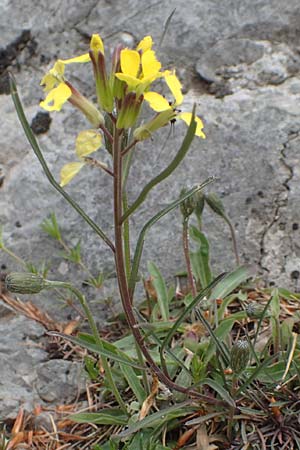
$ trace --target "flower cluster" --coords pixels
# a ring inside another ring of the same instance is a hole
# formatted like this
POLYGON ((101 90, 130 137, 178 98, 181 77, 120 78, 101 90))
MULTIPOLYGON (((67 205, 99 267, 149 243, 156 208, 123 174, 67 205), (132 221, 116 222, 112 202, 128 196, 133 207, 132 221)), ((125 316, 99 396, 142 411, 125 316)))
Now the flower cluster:
MULTIPOLYGON (((43 78, 41 82, 47 95, 39 105, 48 111, 60 111, 65 102, 69 101, 85 115, 93 128, 79 133, 76 142, 76 153, 79 160, 65 165, 61 172, 61 186, 67 184, 81 169, 84 165, 89 164, 91 159, 86 157, 102 146, 102 134, 109 141, 112 137, 107 126, 107 118, 121 131, 131 129, 134 143, 150 138, 156 130, 175 120, 182 120, 189 126, 193 114, 189 112, 181 112, 178 108, 183 102, 182 86, 174 71, 167 70, 163 71, 161 66, 152 47, 153 43, 151 36, 144 37, 135 49, 117 47, 113 53, 110 73, 107 69, 107 61, 102 40, 99 35, 94 34, 91 39, 89 53, 65 60, 58 60, 53 67, 43 78), (65 77, 65 66, 74 63, 91 63, 93 67, 98 105, 96 106, 80 93, 65 77), (159 93, 151 90, 151 85, 158 79, 163 79, 168 87, 173 98, 170 102, 159 93), (136 127, 142 106, 146 102, 155 113, 151 120, 136 127)), ((203 124, 200 118, 195 117, 197 126, 195 134, 200 137, 205 138, 203 131, 203 124)))

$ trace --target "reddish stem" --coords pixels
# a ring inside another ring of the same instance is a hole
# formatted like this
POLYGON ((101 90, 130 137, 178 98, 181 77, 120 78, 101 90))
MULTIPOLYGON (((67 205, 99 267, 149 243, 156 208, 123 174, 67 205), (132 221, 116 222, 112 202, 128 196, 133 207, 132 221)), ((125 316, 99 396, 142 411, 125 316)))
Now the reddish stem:
POLYGON ((122 159, 120 147, 120 131, 114 126, 113 148, 114 174, 114 217, 115 239, 115 260, 118 283, 123 309, 130 329, 136 341, 153 373, 157 375, 158 379, 169 388, 201 399, 209 403, 217 404, 219 401, 213 398, 201 394, 194 390, 180 386, 175 383, 157 366, 150 354, 144 342, 144 339, 139 330, 134 314, 127 282, 124 260, 122 230, 122 159))

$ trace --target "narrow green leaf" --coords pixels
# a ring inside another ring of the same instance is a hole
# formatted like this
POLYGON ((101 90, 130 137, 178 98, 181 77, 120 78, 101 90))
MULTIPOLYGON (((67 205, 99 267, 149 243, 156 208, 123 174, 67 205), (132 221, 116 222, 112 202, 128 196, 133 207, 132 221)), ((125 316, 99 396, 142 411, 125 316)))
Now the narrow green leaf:
POLYGON ((161 315, 164 321, 169 321, 169 314, 168 295, 167 288, 164 280, 157 266, 152 262, 148 262, 148 270, 151 276, 152 282, 154 286, 157 296, 157 302, 159 306, 161 315))
POLYGON ((201 385, 207 385, 209 386, 218 393, 223 400, 227 402, 230 406, 235 407, 235 402, 233 398, 230 395, 222 386, 218 384, 215 380, 206 378, 207 379, 205 379, 201 381, 201 385))
POLYGON ((252 382, 253 380, 258 378, 261 381, 266 383, 270 382, 270 377, 274 378, 273 379, 272 383, 280 381, 281 377, 284 372, 285 367, 285 363, 281 364, 281 363, 268 367, 269 363, 276 357, 274 356, 267 358, 255 368, 251 369, 250 367, 248 370, 251 374, 243 383, 238 390, 236 394, 237 395, 241 394, 252 382), (279 365, 281 368, 277 371, 279 365), (261 372, 261 376, 259 378, 258 376, 261 372), (273 370, 274 367, 274 372, 273 370))
POLYGON ((242 283, 246 281, 250 277, 249 268, 242 266, 227 275, 212 291, 209 297, 209 299, 225 298, 228 295, 242 283))
POLYGON ((172 327, 167 334, 164 340, 161 345, 160 354, 161 362, 162 366, 166 369, 164 358, 164 354, 165 350, 168 346, 173 336, 176 332, 184 320, 199 303, 209 294, 210 290, 214 288, 223 278, 225 274, 222 274, 214 280, 208 287, 200 292, 195 298, 185 309, 180 315, 175 322, 172 327))
POLYGON ((226 347, 222 342, 225 336, 227 336, 233 325, 235 321, 235 319, 228 321, 224 321, 218 326, 216 330, 213 330, 210 324, 205 318, 199 308, 195 310, 196 315, 200 320, 206 328, 210 335, 212 339, 205 355, 205 361, 207 364, 215 353, 217 347, 219 352, 222 357, 225 364, 229 365, 230 358, 228 349, 226 347))
POLYGON ((273 289, 271 298, 270 307, 272 315, 274 318, 275 319, 279 319, 280 311, 280 300, 279 293, 277 288, 273 289))
POLYGON ((178 206, 185 200, 199 191, 205 188, 206 186, 215 181, 215 177, 210 177, 205 181, 201 184, 193 188, 189 191, 183 196, 179 198, 164 208, 149 220, 144 226, 140 233, 136 246, 133 260, 132 269, 129 282, 129 287, 132 297, 137 280, 138 276, 138 272, 146 234, 152 226, 168 213, 174 209, 178 206))
POLYGON ((146 417, 142 420, 134 424, 127 429, 123 431, 114 437, 121 439, 130 435, 142 429, 150 427, 155 428, 156 426, 175 418, 183 416, 194 410, 195 406, 191 406, 193 401, 188 400, 187 401, 165 408, 154 413, 146 417))
POLYGON ((81 413, 73 414, 68 417, 69 419, 79 423, 91 423, 101 425, 126 425, 128 422, 128 418, 120 409, 114 408, 109 409, 105 409, 96 413, 81 413))
POLYGON ((77 212, 89 225, 104 241, 114 252, 114 246, 110 239, 106 235, 98 226, 80 207, 62 187, 57 183, 52 174, 43 156, 42 152, 29 124, 25 115, 22 104, 19 97, 15 80, 12 74, 9 72, 9 77, 10 91, 15 107, 17 114, 27 138, 44 171, 47 178, 52 185, 67 201, 77 212))
POLYGON ((197 251, 190 253, 191 260, 193 272, 196 278, 200 283, 201 287, 204 288, 208 286, 212 280, 212 276, 210 267, 209 254, 209 243, 205 235, 195 227, 191 226, 189 231, 190 233, 190 237, 195 241, 196 241, 199 247, 197 251))
POLYGON ((135 395, 140 405, 142 405, 146 397, 147 396, 145 391, 143 388, 140 380, 136 374, 133 368, 128 365, 129 364, 124 364, 120 363, 120 368, 128 384, 132 391, 135 395))
POLYGON ((189 427, 191 426, 200 424, 212 419, 212 418, 220 416, 224 416, 224 412, 218 411, 220 412, 215 412, 206 414, 202 416, 197 417, 186 422, 185 421, 185 425, 189 427))
POLYGON ((205 318, 199 309, 197 309, 196 314, 200 320, 207 329, 212 339, 205 355, 205 360, 207 364, 215 353, 217 347, 223 359, 225 364, 228 365, 230 360, 229 352, 226 346, 223 342, 230 333, 233 326, 235 322, 246 318, 246 314, 244 311, 240 311, 223 320, 214 331, 209 323, 205 318))
POLYGON ((234 294, 227 296, 222 302, 218 309, 218 321, 221 321, 223 318, 224 320, 224 315, 228 306, 236 299, 236 295, 234 294))
POLYGON ((86 339, 87 335, 76 337, 56 332, 49 332, 48 335, 58 336, 64 339, 82 347, 87 349, 92 352, 126 365, 142 370, 145 370, 145 368, 139 365, 130 359, 127 355, 116 348, 113 344, 109 343, 102 339, 101 340, 104 348, 99 348, 99 347, 90 335, 91 339, 86 339))

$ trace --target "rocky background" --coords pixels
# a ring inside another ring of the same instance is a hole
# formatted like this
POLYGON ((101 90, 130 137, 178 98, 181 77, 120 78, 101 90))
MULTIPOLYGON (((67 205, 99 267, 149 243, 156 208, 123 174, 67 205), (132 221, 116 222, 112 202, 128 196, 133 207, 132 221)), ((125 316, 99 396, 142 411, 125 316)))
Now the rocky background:
MULTIPOLYGON (((241 2, 212 0, 175 1, 133 0, 72 0, 34 1, 0 0, 0 72, 3 76, 0 83, 0 137, 0 220, 6 245, 21 257, 36 264, 44 260, 52 262, 49 277, 81 279, 73 265, 63 262, 59 254, 60 248, 40 229, 40 224, 51 212, 55 212, 66 240, 74 246, 80 237, 83 255, 95 276, 99 270, 112 272, 112 257, 99 240, 48 183, 23 133, 7 90, 5 73, 8 68, 15 75, 28 119, 32 124, 49 165, 57 177, 63 163, 73 160, 76 132, 87 126, 81 116, 67 104, 61 113, 40 116, 39 102, 44 96, 39 81, 58 57, 63 59, 87 52, 91 33, 100 33, 108 53, 118 41, 129 46, 135 45, 145 34, 151 34, 158 44, 165 21, 175 7, 175 11, 165 39, 158 53, 165 67, 176 68, 186 93, 184 109, 191 110, 193 102, 197 102, 197 111, 205 123, 206 140, 195 140, 188 156, 172 177, 154 190, 133 220, 133 241, 145 219, 177 197, 182 187, 203 181, 213 174, 219 178, 210 189, 220 195, 236 229, 242 262, 252 265, 265 281, 297 290, 300 273, 300 189, 299 185, 300 103, 300 6, 298 0, 245 0, 241 2)), ((23 400, 30 406, 33 401, 55 402, 63 394, 40 394, 48 383, 44 374, 56 376, 57 366, 49 364, 45 350, 33 351, 33 345, 19 346, 22 341, 36 342, 42 332, 38 325, 28 325, 28 319, 7 314, 0 322, 0 355, 7 372, 0 377, 0 410, 3 415, 13 415, 23 400), (19 390, 8 389, 19 385, 19 390)), ((154 260, 168 280, 184 265, 180 237, 181 224, 178 211, 162 220, 148 236, 143 263, 144 269, 148 260, 154 260)), ((68 187, 68 191, 104 230, 111 231, 110 186, 105 175, 87 171, 79 175, 68 187)), ((137 151, 131 176, 130 198, 134 199, 145 181, 166 165, 180 144, 185 131, 184 127, 177 123, 166 148, 162 151, 158 139, 137 151)), ((211 239, 212 264, 216 273, 234 268, 234 259, 228 230, 219 218, 206 211, 204 228, 211 239)), ((72 80, 87 96, 94 97, 92 78, 84 66, 72 73, 72 80)), ((54 298, 47 296, 35 301, 58 317, 65 315, 54 298)), ((0 252, 1 271, 20 269, 12 259, 0 252)), ((96 303, 101 317, 107 317, 104 289, 96 303)))

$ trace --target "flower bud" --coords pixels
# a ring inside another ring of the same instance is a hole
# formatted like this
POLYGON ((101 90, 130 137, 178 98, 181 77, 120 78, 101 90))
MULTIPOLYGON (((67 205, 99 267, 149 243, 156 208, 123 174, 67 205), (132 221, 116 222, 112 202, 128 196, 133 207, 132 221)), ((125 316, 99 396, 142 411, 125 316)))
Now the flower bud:
POLYGON ((200 190, 193 195, 195 206, 195 211, 194 211, 198 219, 201 220, 202 213, 205 205, 205 199, 204 195, 200 190))
POLYGON ((248 342, 245 340, 239 340, 232 346, 231 353, 231 364, 230 364, 232 369, 235 374, 239 374, 245 370, 249 362, 250 356, 250 348, 248 342))
MULTIPOLYGON (((249 318, 258 318, 262 317, 262 314, 264 310, 264 307, 253 302, 252 302, 248 304, 245 309, 246 313, 249 318)), ((269 315, 266 310, 266 316, 268 316, 269 315)))
POLYGON ((93 67, 96 86, 96 91, 99 105, 105 112, 111 113, 113 109, 114 103, 113 96, 111 90, 110 84, 107 76, 106 69, 104 53, 104 48, 102 40, 99 35, 93 34, 90 45, 90 50, 89 54, 92 62, 93 67))
POLYGON ((112 58, 112 68, 110 78, 110 83, 113 97, 117 98, 119 100, 123 98, 125 93, 126 85, 127 84, 123 81, 118 79, 115 75, 115 73, 121 72, 120 58, 120 54, 123 47, 122 45, 118 45, 114 50, 112 58))
POLYGON ((225 213, 225 209, 223 204, 220 198, 214 193, 211 193, 207 195, 206 194, 205 199, 210 208, 218 215, 222 217, 224 217, 225 213))
POLYGON ((23 294, 33 294, 38 293, 46 287, 46 283, 43 277, 37 274, 31 273, 24 273, 12 272, 6 276, 5 281, 5 287, 9 292, 23 294))
POLYGON ((138 118, 143 100, 143 96, 137 96, 137 93, 131 92, 126 95, 122 101, 122 105, 119 112, 116 125, 118 129, 127 129, 132 127, 136 122, 138 118))
MULTIPOLYGON (((180 209, 181 213, 183 216, 184 220, 188 219, 189 216, 193 213, 195 208, 195 203, 194 198, 195 197, 191 196, 186 199, 180 204, 180 209)), ((186 194, 187 190, 188 189, 184 188, 181 191, 181 197, 185 195, 183 194, 186 194)))

